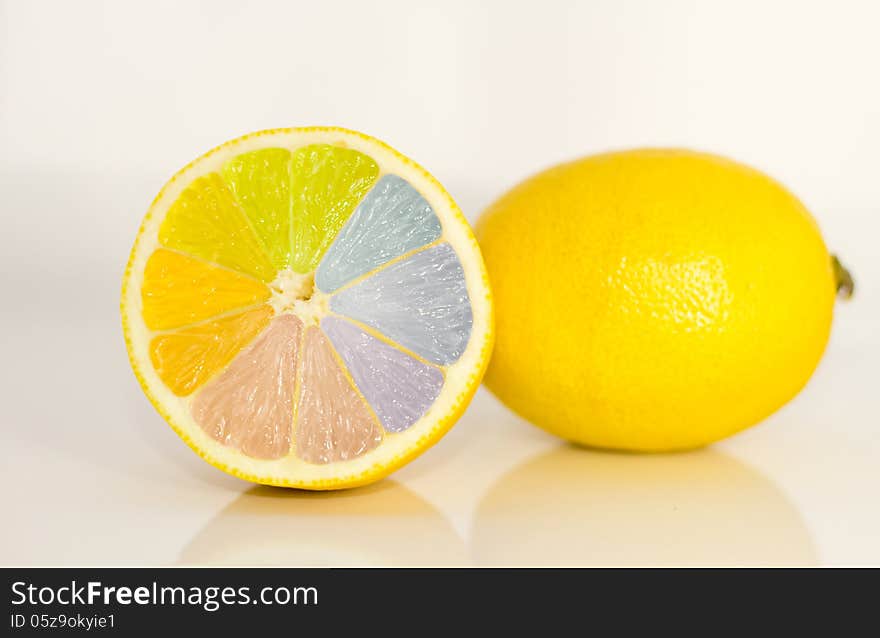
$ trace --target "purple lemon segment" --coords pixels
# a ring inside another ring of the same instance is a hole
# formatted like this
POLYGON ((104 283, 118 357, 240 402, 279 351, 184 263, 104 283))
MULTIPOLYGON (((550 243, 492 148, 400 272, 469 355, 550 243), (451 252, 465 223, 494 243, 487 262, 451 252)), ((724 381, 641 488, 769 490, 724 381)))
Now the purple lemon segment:
POLYGON ((292 315, 287 314, 275 318, 256 340, 236 357, 228 368, 196 395, 192 410, 193 418, 212 438, 253 458, 276 459, 288 454, 291 446, 293 423, 293 397, 302 322, 292 315))
POLYGON ((150 399, 177 432, 207 461, 240 477, 257 482, 314 489, 330 489, 365 484, 386 475, 429 447, 456 421, 480 382, 492 342, 491 300, 482 259, 467 223, 447 193, 421 168, 378 141, 348 130, 315 128, 268 131, 229 142, 190 164, 165 186, 146 217, 126 271, 122 303, 123 323, 133 368, 150 399))
POLYGON ((322 320, 321 327, 330 339, 360 391, 378 416, 384 429, 389 432, 403 432, 424 415, 439 394, 444 382, 443 374, 440 369, 417 359, 367 333, 348 321, 328 316, 322 320))
POLYGON ((375 416, 355 389, 336 357, 330 343, 318 328, 314 326, 306 329, 296 431, 296 455, 307 462, 323 464, 355 458, 378 446, 382 440, 382 432, 375 416))

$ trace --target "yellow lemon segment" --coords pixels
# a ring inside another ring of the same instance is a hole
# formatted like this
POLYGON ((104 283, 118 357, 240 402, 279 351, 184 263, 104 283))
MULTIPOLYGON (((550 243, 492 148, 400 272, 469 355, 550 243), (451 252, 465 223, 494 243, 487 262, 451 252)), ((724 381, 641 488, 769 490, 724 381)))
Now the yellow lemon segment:
POLYGON ((150 342, 150 355, 152 364, 167 387, 177 396, 186 396, 202 385, 216 373, 227 365, 239 351, 256 337, 268 324, 273 312, 269 306, 265 305, 256 309, 197 325, 173 333, 158 335, 150 342))
POLYGON ((792 398, 807 382, 823 353, 830 331, 836 283, 831 259, 815 222, 801 202, 778 183, 754 169, 717 156, 674 148, 610 153, 559 165, 524 181, 488 207, 476 229, 493 283, 498 313, 497 347, 485 383, 511 408, 539 426, 572 441, 597 447, 651 451, 702 447, 758 422, 792 398))
POLYGON ((380 172, 375 161, 367 155, 354 150, 323 144, 298 149, 293 155, 291 188, 295 196, 293 202, 293 250, 292 269, 299 273, 312 272, 338 232, 348 219, 356 206, 374 184, 380 172))
POLYGON ((269 288, 259 281, 166 249, 159 249, 151 255, 145 267, 142 288, 143 316, 148 327, 153 330, 166 330, 201 321, 231 310, 268 300, 271 294, 269 288))
POLYGON ((168 210, 159 232, 159 240, 162 245, 217 263, 268 282, 275 278, 275 270, 244 214, 221 176, 216 173, 210 173, 193 181, 168 210))
POLYGON ((223 176, 259 238, 276 270, 282 270, 290 265, 291 253, 291 209, 290 184, 291 152, 285 149, 271 148, 239 155, 227 162, 223 169, 223 176))

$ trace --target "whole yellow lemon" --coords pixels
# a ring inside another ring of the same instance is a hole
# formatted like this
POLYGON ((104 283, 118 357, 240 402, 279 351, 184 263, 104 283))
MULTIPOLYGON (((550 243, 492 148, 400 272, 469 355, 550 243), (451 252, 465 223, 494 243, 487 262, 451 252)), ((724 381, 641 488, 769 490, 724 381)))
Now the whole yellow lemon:
POLYGON ((813 218, 797 198, 762 172, 721 157, 679 149, 649 149, 601 154, 554 167, 522 182, 486 209, 476 228, 494 291, 496 314, 496 345, 485 381, 490 390, 517 413, 546 430, 577 443, 604 448, 646 451, 687 449, 711 443, 757 423, 792 398, 810 378, 828 341, 836 289, 852 283, 828 252, 813 218))

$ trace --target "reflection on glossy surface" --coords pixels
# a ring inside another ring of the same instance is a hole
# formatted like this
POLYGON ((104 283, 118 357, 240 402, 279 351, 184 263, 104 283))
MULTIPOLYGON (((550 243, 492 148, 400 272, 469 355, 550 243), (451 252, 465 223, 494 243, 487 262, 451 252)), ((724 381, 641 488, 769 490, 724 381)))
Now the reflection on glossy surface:
POLYGON ((307 492, 259 486, 245 492, 213 518, 189 543, 180 555, 179 563, 188 565, 345 566, 463 565, 469 560, 464 543, 444 517, 431 505, 409 490, 393 481, 386 480, 374 485, 336 492, 307 492))
POLYGON ((629 455, 593 451, 565 446, 531 459, 503 476, 484 496, 476 513, 473 540, 474 558, 481 565, 809 565, 817 562, 812 541, 798 511, 770 480, 738 461, 712 450, 670 455, 629 455))

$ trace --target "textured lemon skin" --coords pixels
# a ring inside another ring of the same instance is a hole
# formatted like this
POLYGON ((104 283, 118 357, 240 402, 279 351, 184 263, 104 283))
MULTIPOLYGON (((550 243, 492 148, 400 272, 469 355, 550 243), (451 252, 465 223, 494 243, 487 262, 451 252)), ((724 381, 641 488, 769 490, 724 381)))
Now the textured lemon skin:
POLYGON ((475 228, 493 287, 496 315, 496 346, 484 383, 514 411, 546 430, 582 445, 635 451, 662 451, 701 447, 753 425, 790 400, 805 385, 821 357, 829 335, 835 291, 831 260, 814 220, 798 200, 775 181, 753 169, 720 157, 679 149, 646 149, 603 154, 556 166, 521 183, 488 207, 475 228))

